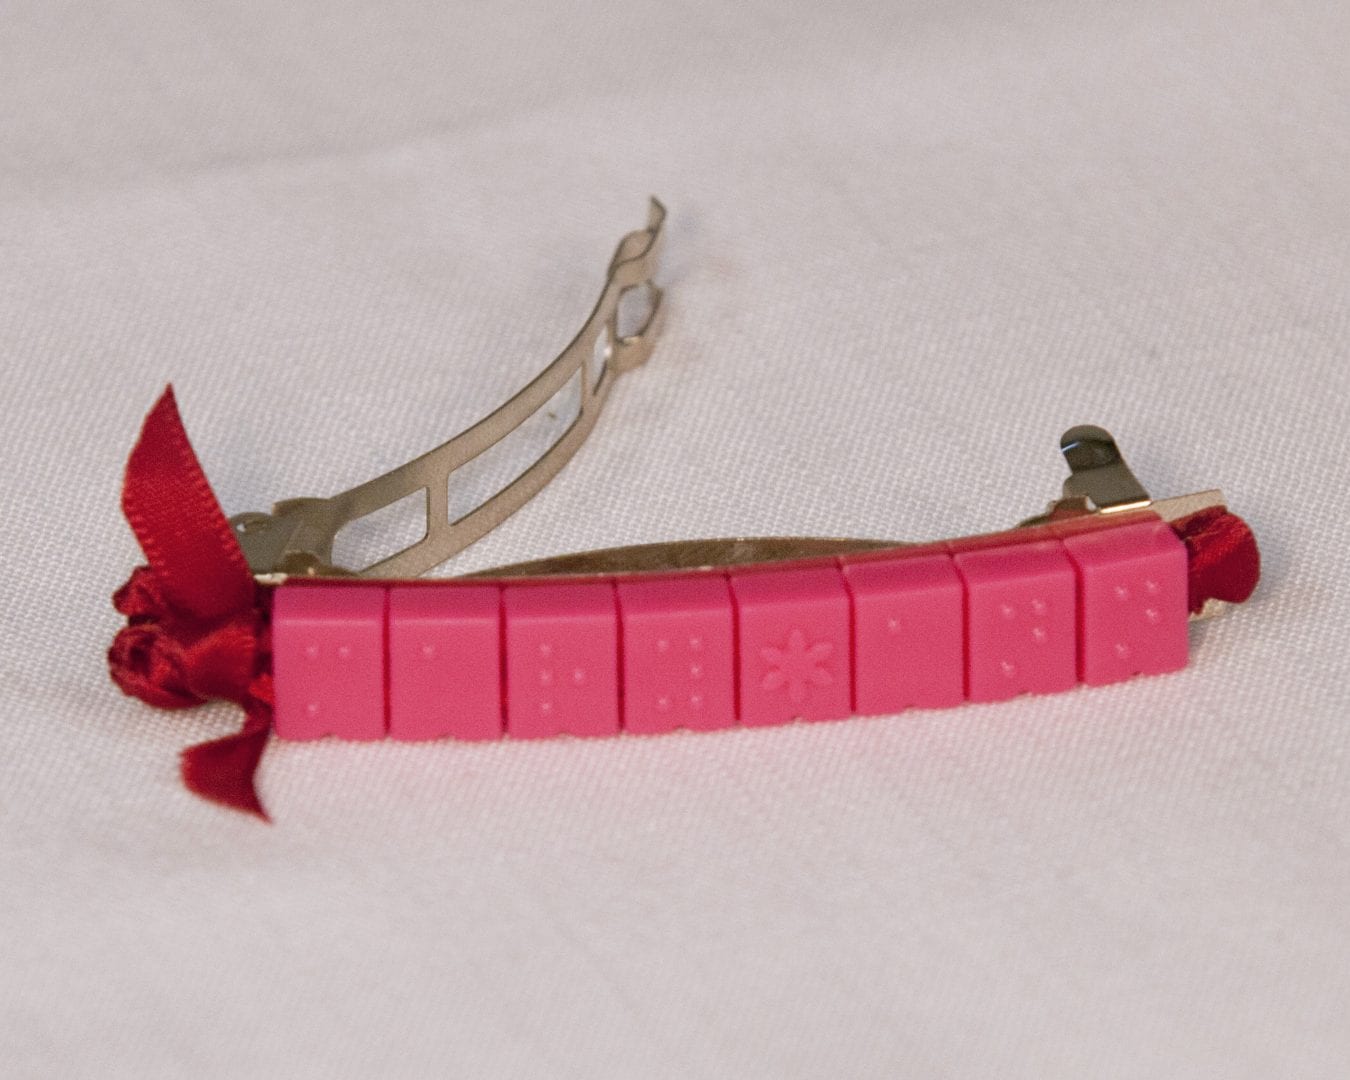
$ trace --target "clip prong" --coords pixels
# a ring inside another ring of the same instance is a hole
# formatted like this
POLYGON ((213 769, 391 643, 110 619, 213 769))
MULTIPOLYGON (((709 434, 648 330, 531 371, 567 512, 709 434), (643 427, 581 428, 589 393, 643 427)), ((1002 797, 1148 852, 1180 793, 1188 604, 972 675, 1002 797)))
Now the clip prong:
POLYGON ((270 514, 243 513, 229 519, 254 575, 293 574, 316 576, 415 577, 466 549, 521 507, 556 475, 589 435, 618 375, 641 365, 649 357, 662 324, 662 291, 652 283, 666 211, 653 197, 645 228, 627 234, 617 246, 600 296, 588 320, 560 355, 522 390, 494 412, 440 446, 379 477, 329 498, 300 498, 277 503, 270 514), (509 484, 457 519, 450 520, 448 487, 453 473, 507 436, 537 412, 580 373, 580 410, 569 427, 543 454, 509 484), (426 528, 419 541, 371 565, 352 571, 331 566, 333 541, 343 527, 420 491, 424 493, 426 528), (646 291, 649 310, 643 325, 631 333, 620 334, 619 309, 622 298, 633 290, 646 291), (605 338, 604 367, 598 374, 591 369, 602 334, 605 338))
POLYGON ((1072 472, 1063 485, 1064 499, 1086 498, 1102 514, 1148 507, 1152 498, 1135 477, 1125 462, 1112 435, 1103 428, 1092 425, 1081 425, 1070 429, 1061 437, 1061 450, 1072 472))

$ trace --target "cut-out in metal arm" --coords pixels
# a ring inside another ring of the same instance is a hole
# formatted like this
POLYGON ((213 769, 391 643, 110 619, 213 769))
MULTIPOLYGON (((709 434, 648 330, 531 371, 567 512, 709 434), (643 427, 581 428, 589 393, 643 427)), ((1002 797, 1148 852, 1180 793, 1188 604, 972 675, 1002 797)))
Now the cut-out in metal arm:
POLYGON ((253 573, 330 575, 353 573, 331 566, 333 541, 343 527, 420 491, 425 495, 426 531, 415 544, 355 572, 360 577, 415 577, 470 546, 521 507, 556 475, 590 433, 618 375, 645 363, 660 331, 663 293, 652 283, 666 209, 652 198, 646 227, 624 236, 611 259, 604 288, 588 320, 566 348, 548 367, 500 408, 444 444, 383 475, 330 498, 298 498, 276 503, 271 514, 243 513, 230 519, 253 573), (449 517, 449 483, 454 472, 503 439, 538 411, 580 372, 580 410, 571 425, 543 455, 502 489, 456 520, 449 517), (648 312, 644 325, 628 335, 619 336, 620 299, 632 290, 646 291, 648 312), (606 342, 602 372, 592 370, 601 336, 606 342))

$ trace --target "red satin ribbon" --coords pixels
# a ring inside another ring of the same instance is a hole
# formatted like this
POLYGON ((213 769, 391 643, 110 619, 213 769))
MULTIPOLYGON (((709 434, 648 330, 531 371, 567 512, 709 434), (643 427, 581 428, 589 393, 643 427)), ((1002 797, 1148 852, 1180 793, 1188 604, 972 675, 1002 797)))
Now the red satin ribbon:
POLYGON ((1183 541, 1188 551, 1188 603, 1192 613, 1199 613, 1209 598, 1238 604, 1248 599, 1260 580, 1260 552, 1251 530, 1243 520, 1222 507, 1212 507, 1173 522, 1171 527, 1183 541))
POLYGON ((189 748, 183 753, 181 771, 186 787, 211 801, 268 818, 254 788, 254 775, 272 728, 272 694, 269 622, 270 589, 255 584, 244 555, 188 441, 170 386, 149 413, 127 464, 122 499, 123 510, 148 561, 114 596, 114 606, 129 619, 108 652, 112 680, 125 692, 162 709, 188 708, 214 698, 234 701, 245 709, 245 723, 237 734, 189 748))

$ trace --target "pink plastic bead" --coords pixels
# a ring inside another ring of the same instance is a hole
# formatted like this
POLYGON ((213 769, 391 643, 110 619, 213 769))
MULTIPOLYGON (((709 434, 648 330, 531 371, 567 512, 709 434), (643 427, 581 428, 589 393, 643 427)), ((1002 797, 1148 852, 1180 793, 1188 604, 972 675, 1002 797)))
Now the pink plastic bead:
POLYGON ((954 561, 967 589, 967 696, 974 701, 998 701, 1023 693, 1047 693, 1068 690, 1077 682, 1076 586, 1074 569, 1059 542, 1053 539, 955 552, 954 561))
POLYGON ((909 707, 935 708, 956 705, 964 699, 965 657, 962 581, 946 553, 913 556, 901 551, 892 556, 845 561, 843 571, 853 598, 855 654, 855 710, 862 715, 895 713, 909 707))
POLYGON ((624 669, 623 709, 625 730, 652 734, 682 728, 707 730, 735 724, 734 624, 730 591, 726 578, 719 574, 686 574, 653 580, 619 579, 617 590, 623 637, 624 669))
POLYGON ((383 587, 328 584, 284 584, 275 591, 272 618, 272 639, 275 698, 274 729, 278 737, 301 740, 331 735, 346 739, 367 740, 384 737, 386 729, 384 664, 386 591, 383 587))
POLYGON ((798 718, 814 720, 843 717, 851 714, 851 664, 849 599, 840 570, 833 565, 733 572, 730 577, 739 622, 739 720, 744 725, 780 724, 798 718))
POLYGON ((503 596, 506 648, 507 732, 517 738, 536 738, 562 734, 600 735, 617 733, 620 728, 618 690, 618 637, 614 586, 606 581, 505 585, 503 596))
POLYGON ((403 740, 423 740, 448 736, 468 740, 495 739, 502 735, 500 636, 500 589, 492 585, 400 584, 391 588, 389 603, 389 665, 390 737, 403 740))
POLYGON ((1062 542, 1078 573, 1080 593, 1080 677, 1085 684, 1101 685, 1126 679, 1136 674, 1156 674, 1178 670, 1186 666, 1188 655, 1187 560, 1185 545, 1167 524, 1156 520, 1065 535, 1062 542))

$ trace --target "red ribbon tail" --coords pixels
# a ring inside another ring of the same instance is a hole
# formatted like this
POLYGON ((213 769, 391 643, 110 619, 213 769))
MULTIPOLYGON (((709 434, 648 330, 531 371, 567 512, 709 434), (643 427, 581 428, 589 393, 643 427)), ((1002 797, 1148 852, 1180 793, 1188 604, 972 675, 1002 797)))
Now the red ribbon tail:
POLYGON ((229 808, 253 814, 265 821, 270 819, 255 790, 254 777, 270 735, 271 721, 270 708, 261 702, 248 707, 246 719, 242 729, 233 735, 192 746, 183 751, 181 762, 181 774, 186 787, 199 796, 229 808))

